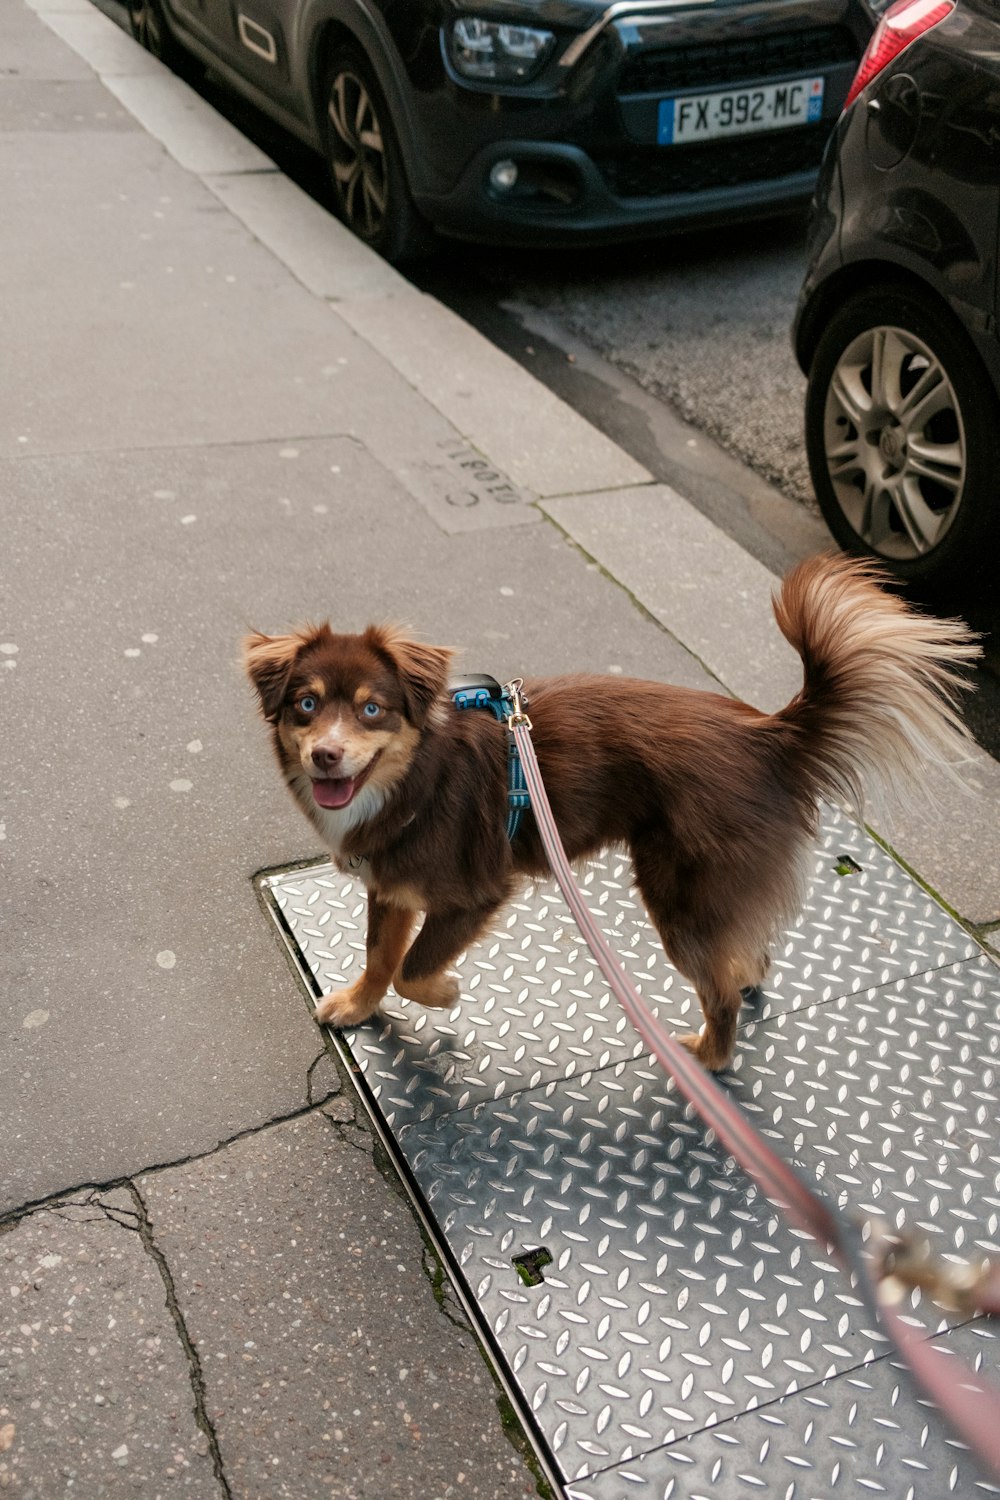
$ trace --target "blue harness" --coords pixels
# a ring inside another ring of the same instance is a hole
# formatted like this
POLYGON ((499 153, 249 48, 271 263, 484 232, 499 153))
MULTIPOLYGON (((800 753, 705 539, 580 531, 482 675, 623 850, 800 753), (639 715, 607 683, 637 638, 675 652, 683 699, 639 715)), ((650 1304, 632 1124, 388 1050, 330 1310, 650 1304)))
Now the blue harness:
MULTIPOLYGON (((483 675, 464 679, 450 688, 454 704, 459 710, 476 709, 491 711, 499 722, 505 723, 515 711, 515 704, 509 693, 493 678, 483 675)), ((523 812, 531 806, 523 768, 513 736, 508 736, 508 806, 506 829, 508 840, 512 842, 519 828, 523 812)))

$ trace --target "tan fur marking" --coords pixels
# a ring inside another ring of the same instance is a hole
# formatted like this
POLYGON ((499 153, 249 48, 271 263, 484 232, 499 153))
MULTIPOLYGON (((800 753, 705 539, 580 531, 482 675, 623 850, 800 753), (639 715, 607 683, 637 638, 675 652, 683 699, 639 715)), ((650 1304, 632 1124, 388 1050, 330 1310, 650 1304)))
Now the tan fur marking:
POLYGON ((426 896, 414 886, 402 885, 387 887, 381 885, 377 888, 379 897, 388 905, 406 910, 412 913, 423 911, 426 906, 426 896))
POLYGON ((338 1026, 360 1024, 374 1013, 384 996, 405 953, 415 913, 411 910, 393 906, 386 911, 381 924, 377 943, 369 948, 367 967, 358 980, 322 999, 316 1007, 315 1016, 318 1021, 338 1026))
POLYGON ((407 981, 397 978, 395 982, 396 992, 403 998, 414 1001, 429 1008, 449 1008, 458 1002, 460 991, 458 979, 447 973, 440 973, 423 979, 407 981))
POLYGON ((324 717, 317 723, 313 722, 302 731, 298 742, 304 765, 313 765, 313 751, 326 745, 343 749, 343 759, 338 774, 356 777, 361 775, 378 751, 387 749, 395 737, 388 731, 381 732, 361 729, 350 716, 339 713, 335 718, 324 717))
POLYGON ((382 754, 379 764, 373 772, 372 782, 387 787, 392 786, 404 776, 409 767, 420 739, 420 732, 405 721, 393 736, 388 733, 380 734, 376 731, 368 731, 365 737, 368 741, 379 740, 382 754))

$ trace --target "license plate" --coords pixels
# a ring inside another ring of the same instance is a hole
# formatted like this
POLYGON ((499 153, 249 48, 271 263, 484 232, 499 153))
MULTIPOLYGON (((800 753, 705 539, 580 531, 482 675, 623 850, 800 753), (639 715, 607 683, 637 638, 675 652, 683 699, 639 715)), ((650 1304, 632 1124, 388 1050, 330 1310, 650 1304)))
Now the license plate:
POLYGON ((687 95, 660 100, 658 110, 658 143, 662 145, 684 144, 732 135, 779 129, 820 120, 822 114, 824 79, 819 77, 721 91, 699 95, 687 95))

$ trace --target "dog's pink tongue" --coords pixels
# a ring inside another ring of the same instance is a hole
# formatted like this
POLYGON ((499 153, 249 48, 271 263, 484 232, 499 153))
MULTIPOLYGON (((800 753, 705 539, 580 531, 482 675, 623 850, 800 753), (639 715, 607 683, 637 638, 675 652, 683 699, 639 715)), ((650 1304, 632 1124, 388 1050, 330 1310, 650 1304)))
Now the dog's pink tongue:
POLYGON ((352 777, 333 780, 317 780, 313 782, 313 796, 318 805, 326 809, 336 809, 347 805, 353 796, 355 788, 355 781, 352 777))

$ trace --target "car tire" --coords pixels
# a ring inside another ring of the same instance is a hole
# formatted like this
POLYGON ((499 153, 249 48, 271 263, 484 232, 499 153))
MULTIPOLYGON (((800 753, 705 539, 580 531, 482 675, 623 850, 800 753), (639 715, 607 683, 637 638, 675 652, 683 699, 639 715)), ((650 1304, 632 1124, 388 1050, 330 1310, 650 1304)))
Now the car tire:
POLYGON ((994 576, 999 512, 993 459, 1000 407, 980 358, 957 322, 932 299, 903 286, 882 286, 854 294, 833 314, 816 346, 809 372, 805 420, 807 455, 816 496, 827 525, 844 550, 877 559, 917 597, 946 601, 980 594, 994 576))
POLYGON ((434 247, 433 233, 412 202, 392 117, 372 68, 360 50, 350 44, 334 48, 327 65, 324 86, 327 155, 338 217, 361 239, 392 264, 424 256, 434 247))
POLYGON ((180 49, 171 32, 160 0, 128 0, 128 13, 132 36, 150 53, 169 66, 176 61, 180 49))

